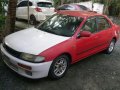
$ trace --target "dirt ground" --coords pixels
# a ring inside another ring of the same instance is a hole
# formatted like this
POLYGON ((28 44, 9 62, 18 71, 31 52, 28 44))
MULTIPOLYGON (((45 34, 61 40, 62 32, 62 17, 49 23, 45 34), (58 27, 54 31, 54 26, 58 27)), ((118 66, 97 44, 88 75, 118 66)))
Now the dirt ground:
MULTIPOLYGON (((104 53, 99 53, 83 60, 75 64, 70 67, 67 73, 64 77, 59 80, 55 80, 55 81, 48 79, 50 78, 45 78, 37 80, 33 80, 25 78, 17 74, 7 67, 3 62, 1 58, 1 53, 0 56, 0 90, 120 90, 120 40, 119 40, 114 51, 111 55, 103 54, 104 53)), ((21 24, 21 22, 17 22, 17 25, 20 26, 21 24)), ((115 19, 115 22, 120 20, 115 19)), ((120 24, 120 22, 116 22, 119 24, 120 24)), ((27 24, 26 25, 27 27, 27 24)))
POLYGON ((70 67, 67 73, 64 77, 59 80, 50 80, 49 78, 45 78, 37 80, 33 80, 25 78, 17 74, 8 68, 3 62, 0 55, 0 90, 120 90, 120 40, 116 45, 116 47, 114 51, 111 55, 103 54, 104 53, 99 53, 83 60, 75 64, 70 67))

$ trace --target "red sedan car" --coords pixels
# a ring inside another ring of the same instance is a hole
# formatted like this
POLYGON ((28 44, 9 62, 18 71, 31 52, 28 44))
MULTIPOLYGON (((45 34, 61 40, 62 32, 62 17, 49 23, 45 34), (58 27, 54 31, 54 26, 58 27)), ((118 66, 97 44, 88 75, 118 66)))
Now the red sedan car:
POLYGON ((50 78, 58 79, 64 76, 69 67, 69 65, 79 61, 87 57, 102 51, 104 51, 109 54, 114 50, 114 47, 119 37, 120 29, 120 27, 111 22, 111 21, 107 16, 91 12, 70 11, 61 11, 50 18, 35 28, 34 27, 14 33, 5 37, 3 44, 1 44, 1 50, 3 55, 4 61, 10 68, 19 74, 26 77, 35 79, 36 78, 40 78, 48 76, 52 77, 50 78))

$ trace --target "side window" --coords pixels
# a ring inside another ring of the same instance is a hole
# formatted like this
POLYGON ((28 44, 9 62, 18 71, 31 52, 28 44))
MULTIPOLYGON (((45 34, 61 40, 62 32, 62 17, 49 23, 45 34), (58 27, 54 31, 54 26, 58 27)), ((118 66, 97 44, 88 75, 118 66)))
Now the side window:
POLYGON ((97 31, 96 26, 96 18, 89 18, 85 23, 82 28, 82 30, 87 31, 91 31, 89 32, 93 33, 97 31))
POLYGON ((57 10, 75 10, 75 7, 71 5, 64 5, 62 6, 57 8, 57 10))
POLYGON ((88 10, 88 8, 82 5, 79 5, 79 7, 83 10, 88 10))
MULTIPOLYGON (((24 1, 19 4, 18 3, 18 7, 24 7, 28 6, 28 1, 24 1)), ((29 2, 29 6, 32 6, 32 2, 29 2)))
POLYGON ((66 10, 76 10, 76 8, 74 6, 70 5, 69 4, 66 8, 66 10))
POLYGON ((29 2, 29 6, 32 6, 33 5, 32 2, 29 2))
POLYGON ((19 3, 17 7, 23 7, 23 3, 21 3, 23 2, 19 3))
POLYGON ((98 17, 97 21, 97 25, 98 31, 105 30, 109 28, 110 28, 110 24, 107 19, 106 19, 103 17, 98 17))

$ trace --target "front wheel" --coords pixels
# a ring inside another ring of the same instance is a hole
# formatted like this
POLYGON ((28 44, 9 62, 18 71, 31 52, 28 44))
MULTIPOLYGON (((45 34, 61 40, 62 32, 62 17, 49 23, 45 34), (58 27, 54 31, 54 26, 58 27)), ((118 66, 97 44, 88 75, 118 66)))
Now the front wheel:
POLYGON ((115 39, 114 39, 110 42, 109 46, 105 51, 106 54, 109 54, 113 52, 115 45, 116 41, 115 43, 115 39))
POLYGON ((65 55, 60 55, 62 56, 57 57, 53 62, 50 68, 49 75, 50 78, 54 79, 58 79, 64 76, 69 66, 69 57, 65 55))

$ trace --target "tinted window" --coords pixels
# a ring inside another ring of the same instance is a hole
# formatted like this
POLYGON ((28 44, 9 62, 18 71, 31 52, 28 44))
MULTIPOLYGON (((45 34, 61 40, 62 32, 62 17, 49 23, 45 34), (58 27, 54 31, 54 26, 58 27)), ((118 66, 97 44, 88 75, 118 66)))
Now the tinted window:
MULTIPOLYGON (((24 1, 19 4, 18 3, 18 7, 24 7, 28 6, 28 1, 24 1)), ((29 2, 29 6, 32 6, 32 2, 29 2)))
POLYGON ((85 10, 90 10, 88 8, 82 5, 78 5, 80 9, 85 10))
POLYGON ((96 26, 96 19, 95 18, 91 18, 89 19, 88 19, 84 25, 83 24, 82 30, 87 31, 91 31, 89 32, 93 33, 97 31, 96 26))
POLYGON ((49 19, 39 26, 38 25, 38 29, 42 30, 43 31, 58 35, 63 36, 72 37, 70 36, 74 35, 75 32, 77 27, 80 25, 83 19, 84 18, 78 17, 77 17, 66 15, 55 15, 49 19))
POLYGON ((36 6, 41 7, 53 7, 52 3, 44 2, 40 2, 36 4, 38 5, 36 6))
POLYGON ((57 10, 76 10, 76 8, 74 6, 70 5, 64 5, 59 7, 58 6, 57 10))
POLYGON ((110 28, 110 23, 109 25, 108 20, 103 17, 98 17, 97 20, 98 25, 97 23, 98 27, 98 31, 104 30, 110 28))

